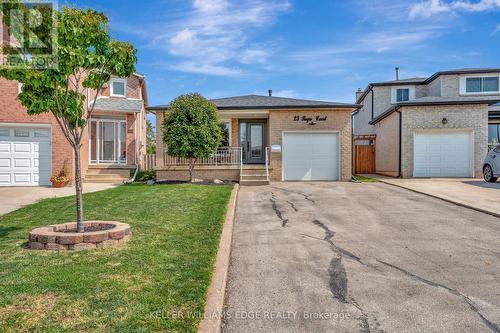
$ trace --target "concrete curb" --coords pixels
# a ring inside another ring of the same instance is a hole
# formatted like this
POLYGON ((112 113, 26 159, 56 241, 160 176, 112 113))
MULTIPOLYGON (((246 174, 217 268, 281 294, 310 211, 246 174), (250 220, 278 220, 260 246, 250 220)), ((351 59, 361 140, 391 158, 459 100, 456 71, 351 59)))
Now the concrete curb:
POLYGON ((235 212, 239 185, 235 184, 231 195, 223 228, 221 235, 214 271, 212 275, 211 282, 208 291, 204 312, 205 315, 198 328, 198 333, 220 333, 222 324, 225 295, 230 259, 235 212))
POLYGON ((473 210, 490 215, 495 217, 500 218, 500 214, 487 210, 483 209, 470 205, 453 200, 449 199, 439 196, 427 193, 426 192, 417 190, 400 185, 392 183, 380 178, 377 178, 380 182, 400 188, 405 189, 411 191, 415 193, 421 194, 437 199, 450 203, 454 204, 461 207, 467 208, 473 210))

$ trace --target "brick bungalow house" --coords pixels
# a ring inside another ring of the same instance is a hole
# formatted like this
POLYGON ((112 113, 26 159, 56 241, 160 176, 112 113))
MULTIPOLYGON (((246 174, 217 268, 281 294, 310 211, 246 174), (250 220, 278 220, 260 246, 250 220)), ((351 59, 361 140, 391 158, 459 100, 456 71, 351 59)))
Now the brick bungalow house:
MULTIPOLYGON (((129 178, 130 172, 141 160, 141 155, 145 153, 146 137, 146 120, 147 94, 145 77, 139 74, 134 74, 128 78, 112 78, 95 102, 95 110, 87 128, 87 135, 83 138, 82 157, 82 175, 85 182, 120 182, 129 178)), ((0 78, 0 186, 30 186, 49 185, 51 175, 57 174, 66 167, 72 176, 74 172, 73 152, 53 116, 48 113, 30 117, 18 99, 19 90, 23 88, 16 82, 0 78)), ((87 101, 89 106, 95 101, 87 101)))
POLYGON ((500 110, 497 104, 500 100, 500 68, 473 68, 437 72, 429 77, 401 79, 397 68, 396 80, 372 83, 363 91, 359 89, 356 95, 357 103, 363 106, 353 115, 355 146, 374 145, 375 155, 374 172, 388 176, 408 178, 415 177, 481 177, 484 159, 489 146, 500 141, 500 110))
MULTIPOLYGON (((195 171, 195 177, 205 179, 216 179, 240 181, 241 185, 254 185, 265 184, 270 181, 300 181, 333 180, 349 181, 351 177, 351 156, 352 112, 357 109, 357 105, 332 102, 273 97, 270 90, 269 96, 250 95, 217 99, 212 100, 217 106, 225 131, 225 142, 211 158, 198 161, 195 171)), ((160 105, 147 108, 156 114, 157 140, 157 160, 156 164, 157 178, 161 180, 188 180, 187 161, 169 155, 162 139, 162 123, 168 111, 168 105, 160 105)))

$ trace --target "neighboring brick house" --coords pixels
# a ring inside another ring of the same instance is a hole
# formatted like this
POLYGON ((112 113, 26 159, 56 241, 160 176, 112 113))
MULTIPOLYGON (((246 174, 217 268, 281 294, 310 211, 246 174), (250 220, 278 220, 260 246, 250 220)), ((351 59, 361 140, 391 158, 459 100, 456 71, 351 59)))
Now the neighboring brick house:
MULTIPOLYGON (((357 109, 357 105, 330 102, 274 97, 269 92, 269 96, 250 95, 211 100, 217 105, 225 131, 224 145, 210 158, 199 161, 195 169, 195 177, 205 179, 239 180, 241 184, 264 184, 273 181, 287 181, 336 180, 349 181, 351 177, 351 160, 352 112, 357 109)), ((156 113, 157 125, 157 178, 163 180, 184 180, 189 177, 185 160, 169 156, 162 139, 162 123, 168 111, 169 105, 159 105, 147 109, 156 113)))
MULTIPOLYGON (((145 153, 146 137, 146 115, 147 97, 145 76, 134 74, 127 79, 113 78, 99 94, 92 117, 83 137, 82 158, 82 174, 86 182, 118 182, 129 178, 130 172, 141 160, 141 155, 145 153)), ((0 78, 0 186, 28 186, 49 185, 51 175, 57 174, 66 167, 73 177, 74 169, 74 161, 72 148, 67 141, 53 116, 49 113, 33 116, 29 116, 18 99, 20 85, 16 82, 0 78)), ((95 101, 88 101, 89 106, 95 101)), ((92 96, 89 92, 86 97, 92 96)))
MULTIPOLYGON (((414 78, 375 83, 371 83, 364 91, 358 90, 356 94, 357 103, 363 106, 353 115, 355 139, 371 138, 375 144, 375 172, 384 175, 407 178, 416 177, 480 177, 482 173, 483 161, 488 149, 488 144, 497 143, 500 138, 500 108, 494 105, 500 102, 500 68, 464 69, 438 72, 427 78, 414 78)), ((355 140, 356 144, 367 143, 355 140)))

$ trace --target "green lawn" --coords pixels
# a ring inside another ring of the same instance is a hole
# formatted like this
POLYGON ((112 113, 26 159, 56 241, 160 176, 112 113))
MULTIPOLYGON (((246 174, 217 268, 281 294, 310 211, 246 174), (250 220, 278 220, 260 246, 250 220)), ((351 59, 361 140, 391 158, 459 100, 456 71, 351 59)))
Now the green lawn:
POLYGON ((372 183, 381 182, 378 179, 367 177, 359 175, 354 175, 354 177, 358 182, 367 183, 372 183))
POLYGON ((129 243, 113 248, 79 252, 63 252, 57 253, 24 249, 28 233, 34 227, 70 221, 74 220, 74 197, 45 200, 0 217, 0 331, 25 332, 146 332, 154 331, 169 332, 196 332, 200 318, 171 319, 171 313, 202 312, 213 266, 227 206, 232 186, 176 185, 149 185, 135 184, 95 193, 85 194, 85 219, 113 220, 129 223, 132 228, 132 239, 129 243))

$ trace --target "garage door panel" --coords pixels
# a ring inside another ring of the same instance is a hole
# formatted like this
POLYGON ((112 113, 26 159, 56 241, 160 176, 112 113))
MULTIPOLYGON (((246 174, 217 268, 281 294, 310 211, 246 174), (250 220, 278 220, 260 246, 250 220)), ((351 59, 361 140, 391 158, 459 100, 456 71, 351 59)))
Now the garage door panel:
POLYGON ((8 185, 12 182, 11 179, 11 173, 0 173, 0 185, 8 185))
POLYGON ((29 184, 32 182, 31 179, 31 173, 23 173, 15 172, 14 175, 14 183, 17 184, 29 184))
POLYGON ((339 162, 338 133, 300 133, 284 133, 283 165, 284 171, 284 180, 302 180, 306 181, 317 180, 338 180, 338 166, 339 162))
POLYGON ((0 141, 0 186, 27 186, 48 185, 51 172, 51 155, 50 130, 46 129, 14 128, 9 129, 1 128, 0 129, 6 132, 19 134, 8 137, 2 137, 2 141, 0 141))
POLYGON ((2 169, 6 169, 11 167, 11 159, 9 158, 0 158, 0 170, 2 169))
POLYGON ((414 177, 471 177, 471 132, 440 131, 440 132, 430 132, 416 133, 414 139, 414 177))
POLYGON ((31 159, 20 158, 16 158, 15 160, 14 158, 14 168, 30 168, 32 167, 31 163, 31 159))
POLYGON ((0 143, 0 153, 10 153, 11 151, 11 143, 0 143))
POLYGON ((27 154, 31 153, 31 143, 14 143, 14 150, 13 148, 14 153, 27 153, 27 154))

